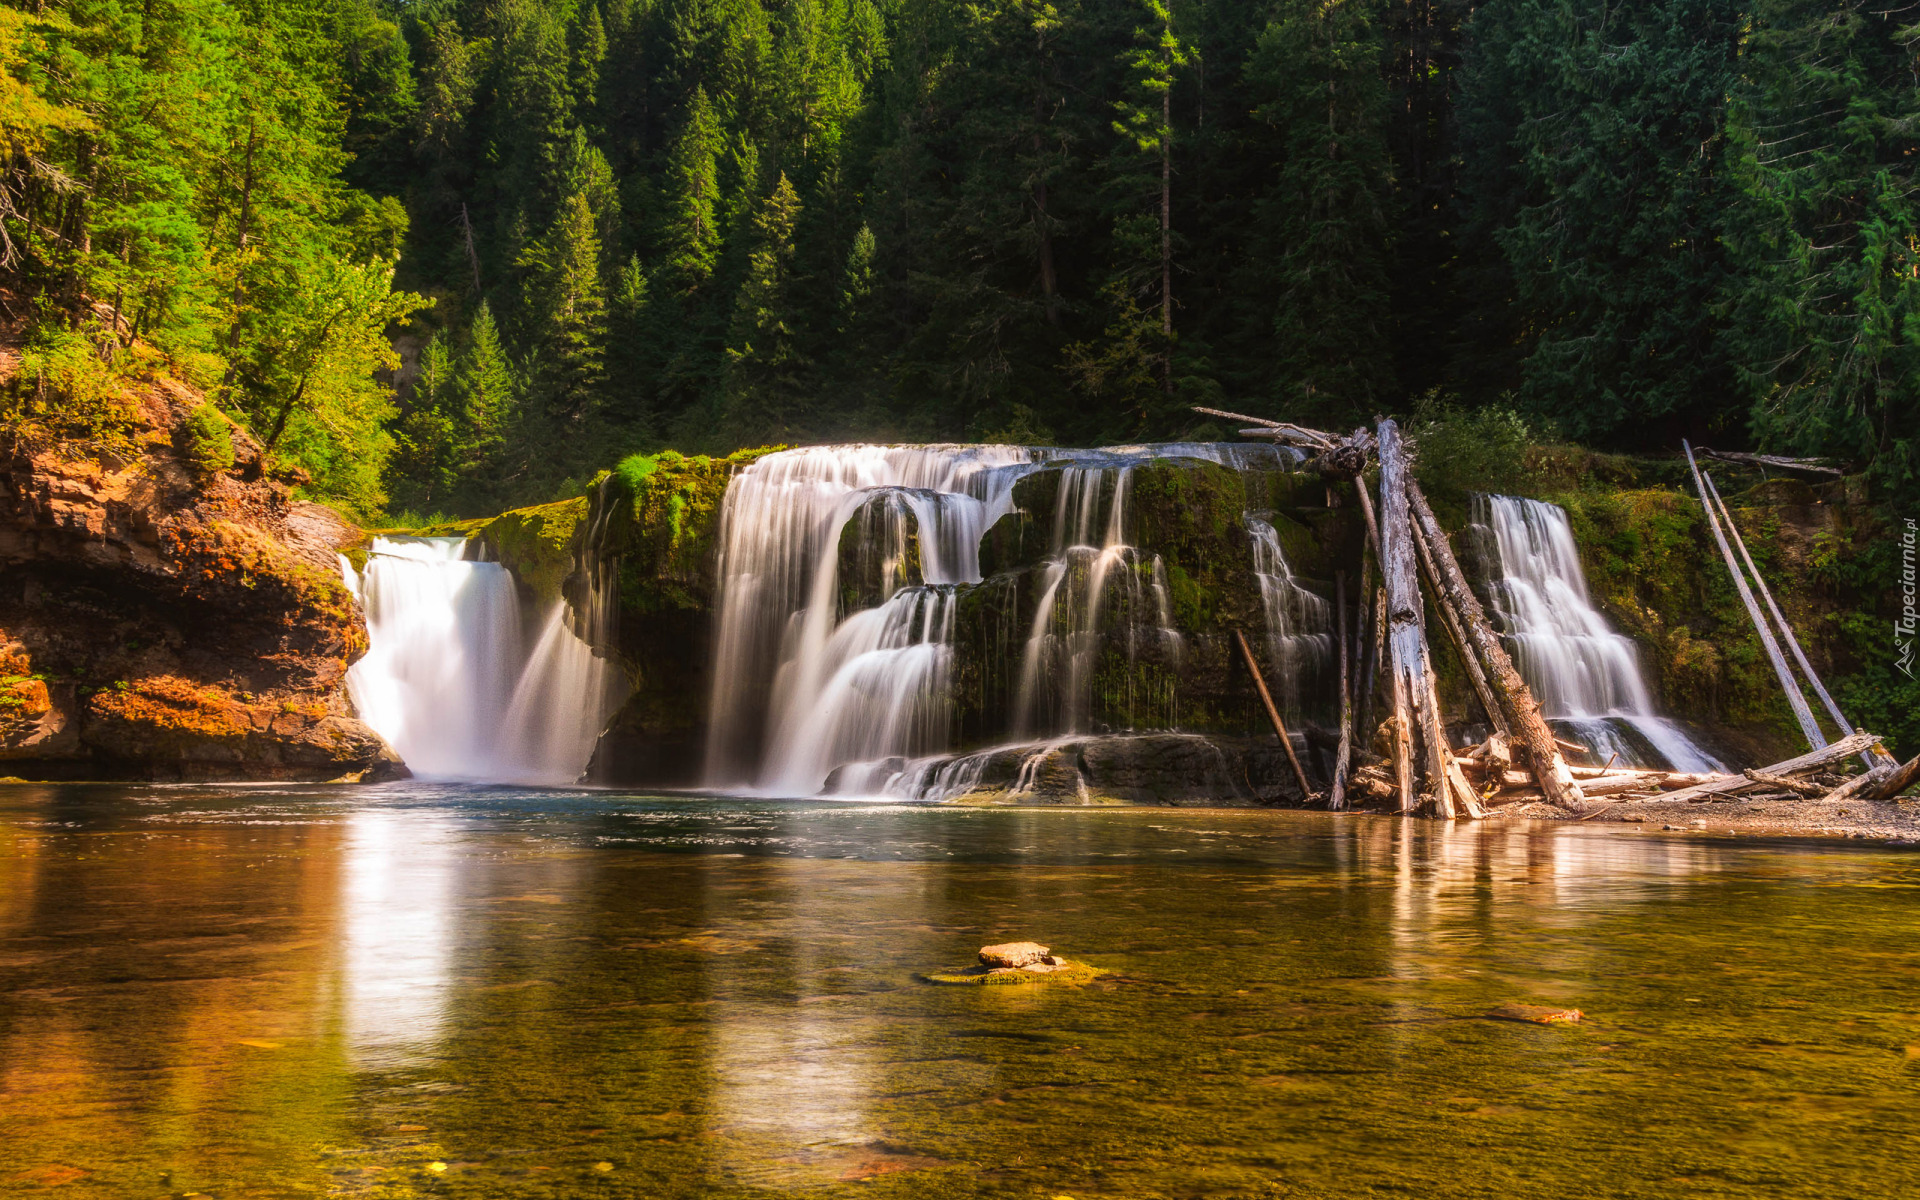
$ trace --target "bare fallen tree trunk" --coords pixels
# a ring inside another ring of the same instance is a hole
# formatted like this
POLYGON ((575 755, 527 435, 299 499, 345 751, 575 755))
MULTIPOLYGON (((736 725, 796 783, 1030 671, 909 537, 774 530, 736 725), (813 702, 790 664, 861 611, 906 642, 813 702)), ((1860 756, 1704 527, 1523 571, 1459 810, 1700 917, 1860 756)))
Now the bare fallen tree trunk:
MULTIPOLYGON (((1402 811, 1410 811, 1415 804, 1412 782, 1412 731, 1426 702, 1428 664, 1422 621, 1422 602, 1416 573, 1412 523, 1408 511, 1406 477, 1409 466, 1395 421, 1384 419, 1378 425, 1378 448, 1380 459, 1380 557, 1387 594, 1388 642, 1394 688, 1395 719, 1397 724, 1396 771, 1399 778, 1402 811), (1407 742, 1403 763, 1400 742, 1407 742)), ((1437 755, 1430 755, 1429 780, 1437 796, 1445 796, 1446 785, 1437 755)))
POLYGON ((1897 768, 1882 783, 1872 798, 1878 800, 1886 800, 1894 798, 1920 780, 1920 756, 1916 756, 1903 765, 1897 768))
POLYGON ((1817 749, 1827 744, 1770 630, 1736 561, 1719 521, 1689 444, 1683 438, 1683 445, 1706 518, 1739 594, 1786 695, 1789 704, 1811 747, 1817 749))
POLYGON ((1451 605, 1473 654, 1479 657, 1489 688, 1508 727, 1508 734, 1527 750, 1528 763, 1548 800, 1577 813, 1584 807, 1584 796, 1561 757, 1558 745, 1533 696, 1469 585, 1420 487, 1408 477, 1403 486, 1416 529, 1427 544, 1438 580, 1440 603, 1451 605))
POLYGON ((1703 456, 1755 467, 1801 472, 1830 477, 1841 477, 1844 473, 1842 469, 1827 465, 1815 459, 1752 454, 1737 452, 1720 452, 1701 446, 1697 452, 1703 456))
MULTIPOLYGON (((1877 739, 1871 734, 1859 732, 1801 756, 1761 768, 1758 773, 1774 776, 1783 776, 1807 771, 1848 757, 1870 747, 1877 739)), ((1667 801, 1688 800, 1733 792, 1754 785, 1755 781, 1743 775, 1736 775, 1673 792, 1662 798, 1667 801)))
MULTIPOLYGON (((1843 736, 1853 728, 1813 668, 1792 628, 1779 607, 1747 548, 1729 509, 1719 494, 1709 473, 1701 472, 1706 489, 1751 576, 1754 584, 1798 665, 1843 736)), ((1862 757, 1865 765, 1870 771, 1883 762, 1870 752, 1862 757)))

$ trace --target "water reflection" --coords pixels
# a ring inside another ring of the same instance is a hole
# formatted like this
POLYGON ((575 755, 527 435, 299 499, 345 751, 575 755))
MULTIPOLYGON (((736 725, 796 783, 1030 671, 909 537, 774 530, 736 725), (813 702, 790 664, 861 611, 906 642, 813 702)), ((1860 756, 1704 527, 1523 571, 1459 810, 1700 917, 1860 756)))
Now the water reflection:
POLYGON ((1731 1195, 1920 1195, 1920 1169, 1887 1149, 1903 1142, 1920 1079, 1915 860, 1882 850, 1710 842, 1617 830, 1226 811, 988 811, 402 787, 234 792, 46 789, 33 799, 0 793, 0 1179, 77 1184, 75 1195, 314 1194, 743 1198, 772 1188, 903 1196, 1168 1195, 1683 1196, 1707 1178, 1731 1195), (1031 937, 1115 972, 1092 988, 932 988, 919 973, 960 964, 982 943, 1031 937), (1505 1003, 1582 1007, 1588 1022, 1554 1029, 1484 1019, 1505 1003))
POLYGON ((454 819, 439 813, 377 809, 349 816, 343 858, 340 940, 340 984, 346 1040, 356 1068, 405 1065, 427 1052, 442 1033, 456 944, 457 830, 454 819))

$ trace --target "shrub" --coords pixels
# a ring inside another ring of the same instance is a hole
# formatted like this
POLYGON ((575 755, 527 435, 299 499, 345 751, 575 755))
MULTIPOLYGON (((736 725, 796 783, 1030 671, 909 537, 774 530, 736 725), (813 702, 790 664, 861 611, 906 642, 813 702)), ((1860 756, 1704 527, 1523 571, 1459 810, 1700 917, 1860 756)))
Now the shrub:
POLYGON ((191 411, 182 426, 182 453, 197 476, 203 482, 230 469, 235 463, 235 454, 229 424, 226 418, 210 405, 203 403, 191 411))

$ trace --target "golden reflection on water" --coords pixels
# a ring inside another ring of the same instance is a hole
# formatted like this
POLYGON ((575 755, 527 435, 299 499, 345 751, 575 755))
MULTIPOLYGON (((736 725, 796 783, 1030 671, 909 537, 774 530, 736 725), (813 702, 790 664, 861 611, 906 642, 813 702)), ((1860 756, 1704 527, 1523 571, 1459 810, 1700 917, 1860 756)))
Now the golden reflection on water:
POLYGON ((1458 824, 1261 812, 892 809, 427 789, 268 791, 35 788, 0 793, 0 1183, 76 1196, 741 1196, 799 1190, 897 1196, 1780 1196, 1920 1195, 1910 1115, 1920 1092, 1920 874, 1912 857, 1855 847, 1819 849, 1501 822, 1458 824), (1032 937, 1116 972, 1096 988, 934 989, 918 973, 962 964, 981 943, 1032 937), (1483 1019, 1507 1002, 1584 1008, 1588 1022, 1554 1029, 1483 1019))

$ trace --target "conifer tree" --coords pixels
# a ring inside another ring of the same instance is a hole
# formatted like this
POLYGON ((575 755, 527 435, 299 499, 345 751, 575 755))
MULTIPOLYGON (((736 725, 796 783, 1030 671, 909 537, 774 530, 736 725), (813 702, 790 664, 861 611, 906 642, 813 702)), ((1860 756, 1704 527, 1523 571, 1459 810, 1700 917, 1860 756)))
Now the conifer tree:
POLYGON ((754 219, 754 240, 746 275, 736 301, 728 347, 729 423, 737 427, 767 430, 769 436, 792 437, 802 428, 805 415, 800 404, 807 361, 799 349, 798 315, 791 305, 796 284, 794 230, 801 211, 799 197, 783 172, 754 219))
POLYGON ((1172 215, 1173 127, 1172 94, 1178 74, 1193 63, 1193 49, 1174 33, 1172 10, 1161 0, 1141 0, 1148 20, 1134 31, 1135 48, 1124 57, 1129 71, 1129 98, 1114 105, 1119 117, 1112 126, 1139 153, 1158 161, 1158 242, 1160 333, 1163 340, 1161 371, 1163 389, 1171 397, 1173 390, 1172 346, 1174 334, 1172 215))
POLYGON ((554 424, 550 436, 569 438, 592 413, 604 375, 606 301, 600 274, 601 249, 591 206, 584 191, 576 191, 567 196, 551 229, 522 255, 519 265, 528 272, 528 290, 533 318, 530 327, 538 332, 538 388, 545 418, 554 424))
POLYGON ((701 286, 713 273, 720 242, 718 223, 718 159, 723 145, 718 124, 704 88, 696 88, 688 105, 684 122, 668 153, 664 227, 661 233, 665 282, 673 291, 684 294, 701 286))
POLYGON ((1760 0, 1733 125, 1742 202, 1728 232, 1743 271, 1727 287, 1735 316, 1729 337, 1753 398, 1753 428, 1768 447, 1867 463, 1902 506, 1920 498, 1920 164, 1920 92, 1912 82, 1917 28, 1907 15, 1846 0, 1760 0))
POLYGON ((1355 0, 1286 0, 1259 37, 1251 71, 1266 100, 1257 111, 1278 136, 1278 179, 1259 211, 1273 264, 1278 267, 1279 298, 1272 326, 1278 369, 1272 384, 1275 410, 1343 424, 1365 418, 1387 393, 1392 379, 1388 341, 1387 230, 1385 204, 1390 166, 1381 127, 1383 87, 1379 72, 1381 48, 1367 8, 1355 0))

